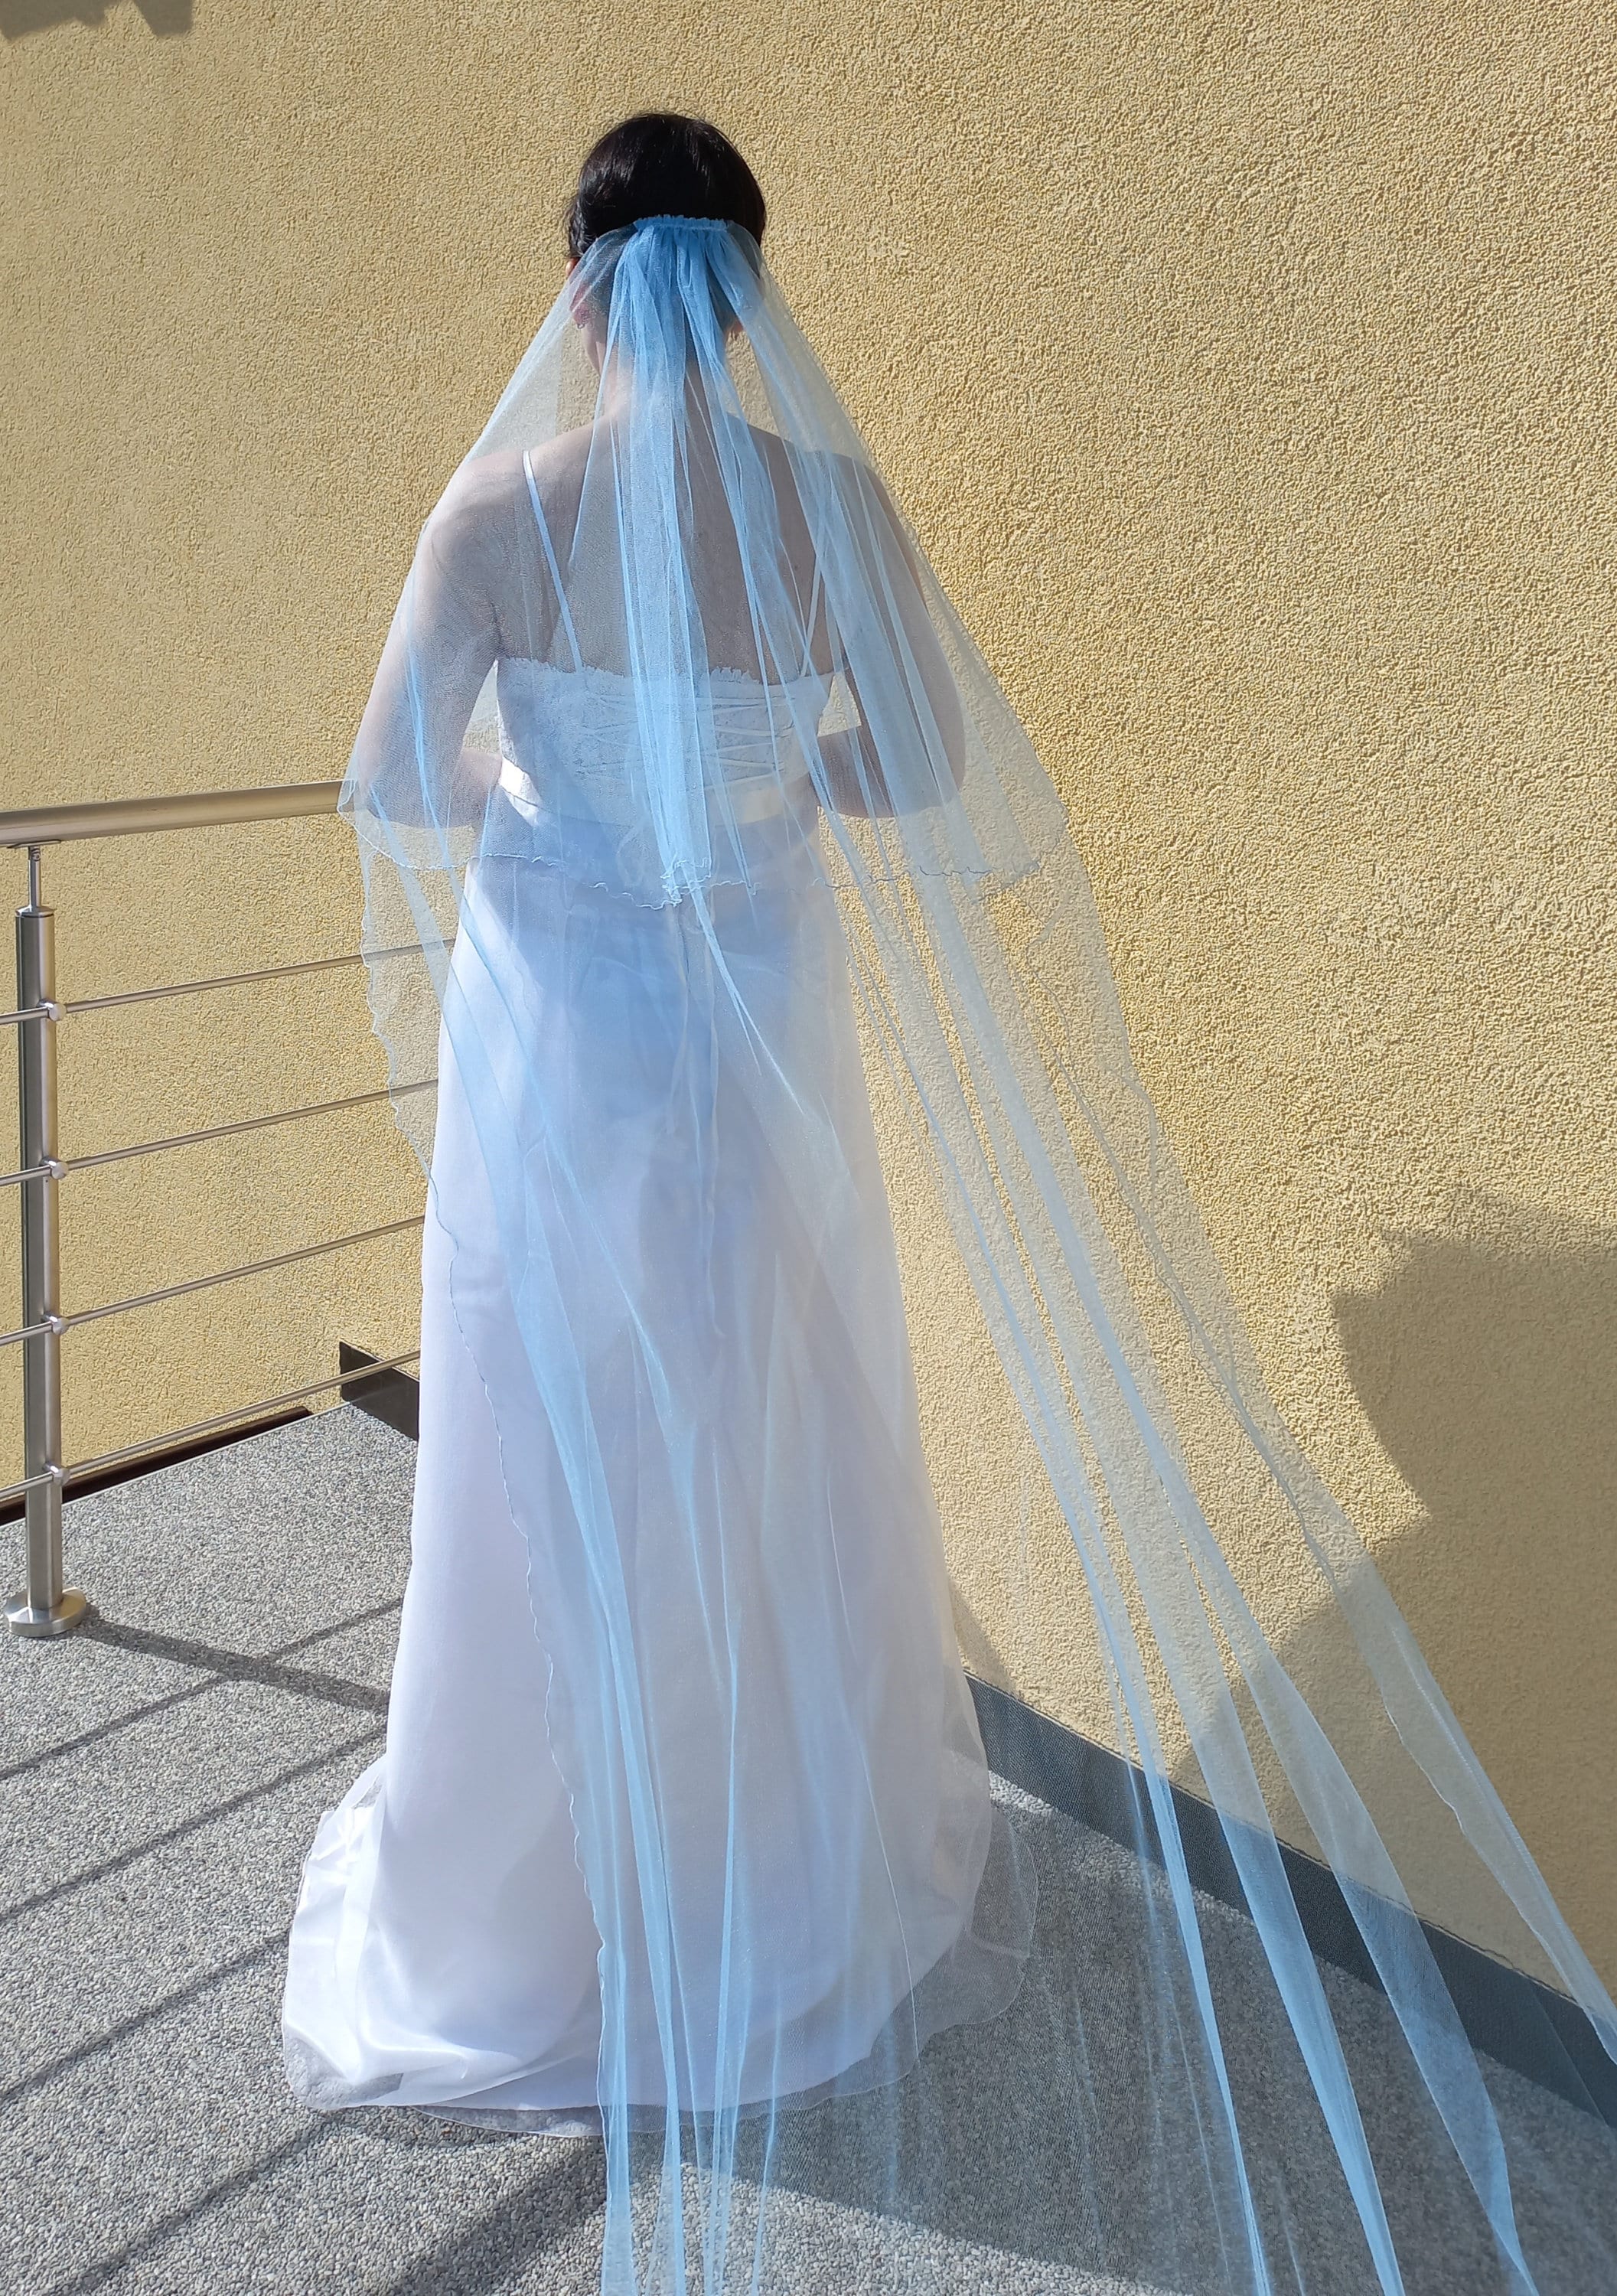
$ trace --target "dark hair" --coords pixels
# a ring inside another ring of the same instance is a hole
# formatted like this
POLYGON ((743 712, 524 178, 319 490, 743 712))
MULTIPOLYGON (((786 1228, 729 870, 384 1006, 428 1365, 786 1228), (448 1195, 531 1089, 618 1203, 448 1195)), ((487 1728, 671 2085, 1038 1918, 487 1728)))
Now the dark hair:
POLYGON ((566 221, 569 252, 577 259, 603 234, 629 227, 642 217, 663 214, 683 215, 738 225, 761 242, 767 218, 763 193, 745 160, 720 131, 704 120, 672 112, 647 112, 626 119, 603 135, 586 156, 566 221))

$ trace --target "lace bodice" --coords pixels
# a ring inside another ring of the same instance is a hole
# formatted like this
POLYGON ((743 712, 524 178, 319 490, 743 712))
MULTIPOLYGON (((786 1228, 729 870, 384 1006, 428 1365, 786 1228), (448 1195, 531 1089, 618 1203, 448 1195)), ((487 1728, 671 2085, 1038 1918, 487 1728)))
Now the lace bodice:
MULTIPOLYGON (((524 657, 505 657, 497 670, 505 795, 520 812, 631 828, 644 819, 646 803, 635 680, 591 664, 567 669, 524 657)), ((745 824, 777 816, 808 796, 810 785, 805 748, 825 713, 832 681, 819 672, 769 685, 743 672, 721 668, 710 672, 710 725, 703 729, 702 773, 715 820, 745 824)))

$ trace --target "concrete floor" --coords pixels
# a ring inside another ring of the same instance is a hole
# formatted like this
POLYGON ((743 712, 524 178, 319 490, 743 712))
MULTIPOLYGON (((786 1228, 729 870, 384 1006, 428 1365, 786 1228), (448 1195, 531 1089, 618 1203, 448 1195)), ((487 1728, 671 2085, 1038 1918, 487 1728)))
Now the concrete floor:
MULTIPOLYGON (((97 1603, 98 1620, 66 1644, 0 1643, 0 2284, 28 2296, 86 2296, 91 2290, 439 2296, 484 2291, 589 2296, 599 2279, 604 2170, 593 2141, 505 2137, 381 2110, 321 2118, 297 2108, 283 2084, 276 2037, 284 1937, 314 1825, 382 1743, 390 1660, 406 1565, 414 1446, 353 1410, 334 1410, 71 1505, 70 1571, 97 1603)), ((794 2296, 888 2289, 897 2296, 1124 2296, 1127 2291, 1222 2296, 1249 2283, 1211 2212, 1186 2197, 1179 2174, 1196 2100, 1140 2014, 1140 1973, 1153 1935, 1151 1883, 1114 1847, 1005 1790, 1041 1871, 1040 1979, 996 2024, 938 2041, 904 2090, 792 2128, 777 2160, 767 2289, 794 2296)), ((1281 2043, 1247 1923, 1211 1904, 1202 1910, 1260 2215, 1280 2284, 1317 2296, 1355 2296, 1375 2283, 1300 2068, 1281 2043)), ((1355 2068, 1409 2290, 1478 2296, 1506 2287, 1468 2196, 1443 2174, 1426 2101, 1403 2080, 1384 2002, 1335 1972, 1324 1974, 1355 2068)), ((1518 2192, 1544 2296, 1592 2296, 1617 2287, 1617 2185, 1610 2133, 1508 2073, 1488 2074, 1500 2117, 1521 2148, 1518 2192)))

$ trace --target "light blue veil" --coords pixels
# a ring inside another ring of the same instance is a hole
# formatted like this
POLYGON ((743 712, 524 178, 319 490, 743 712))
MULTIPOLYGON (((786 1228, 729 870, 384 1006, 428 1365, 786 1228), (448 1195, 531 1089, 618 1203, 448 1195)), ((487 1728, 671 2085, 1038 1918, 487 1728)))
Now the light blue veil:
POLYGON ((603 2285, 608 2292, 988 2286, 1195 2292, 1617 2288, 1611 2197, 1617 2015, 1350 1525, 1280 1419, 1134 1061, 1067 812, 744 231, 663 216, 592 245, 423 530, 343 791, 364 862, 372 1004, 397 1097, 454 1248, 454 1309, 493 1407, 548 1682, 546 1720, 601 1947, 597 2105, 607 2168, 603 2285), (981 1733, 1020 1711, 962 1674, 933 1475, 953 1430, 930 1383, 952 1358, 1004 1451, 994 1500, 949 1529, 960 1578, 993 1588, 1030 1694, 1087 1664, 1111 1711, 1104 1746, 1046 1731, 1018 1785, 992 1781, 981 1733), (1309 1604, 1308 1662, 1276 1654, 1274 1589, 1309 1604))

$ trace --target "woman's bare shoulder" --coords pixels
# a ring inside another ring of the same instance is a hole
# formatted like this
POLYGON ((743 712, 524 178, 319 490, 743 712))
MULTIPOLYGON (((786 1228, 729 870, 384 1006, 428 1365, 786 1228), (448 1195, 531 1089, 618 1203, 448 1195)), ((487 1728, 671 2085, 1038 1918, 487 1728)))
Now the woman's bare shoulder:
POLYGON ((576 504, 597 433, 597 425, 587 422, 566 431, 514 457, 519 474, 517 481, 525 488, 531 471, 533 486, 547 512, 576 504))
POLYGON ((513 447, 471 456, 455 472, 428 521, 422 539, 439 560, 475 558, 482 545, 497 541, 503 550, 513 512, 524 520, 531 517, 529 473, 547 517, 576 505, 587 456, 590 430, 585 426, 527 450, 513 447))
POLYGON ((828 447, 791 445, 777 433, 751 425, 751 435, 768 467, 777 492, 800 498, 806 484, 811 490, 817 483, 829 483, 844 497, 861 495, 896 519, 899 515, 891 496, 878 472, 866 459, 828 447))
POLYGON ((529 448, 510 447, 470 456, 457 470, 446 488, 439 507, 455 515, 502 506, 526 494, 529 470, 542 498, 580 480, 587 463, 595 426, 583 425, 529 448))

